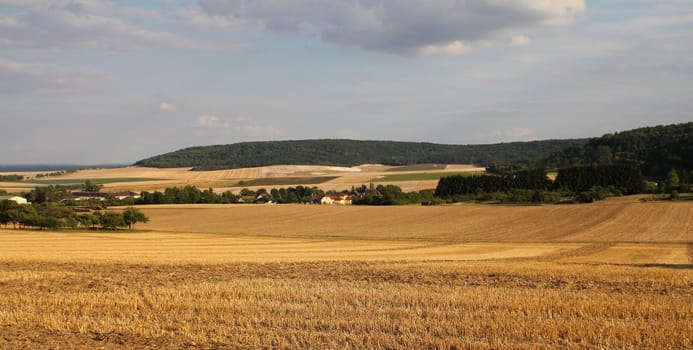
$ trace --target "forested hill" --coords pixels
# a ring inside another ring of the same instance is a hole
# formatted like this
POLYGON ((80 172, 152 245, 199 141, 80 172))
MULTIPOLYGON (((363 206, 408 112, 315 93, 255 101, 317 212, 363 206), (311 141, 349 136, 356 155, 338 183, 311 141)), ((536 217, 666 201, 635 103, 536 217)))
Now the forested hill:
POLYGON ((606 135, 591 139, 582 147, 571 147, 551 155, 544 163, 550 168, 561 168, 569 166, 584 165, 633 164, 639 166, 644 176, 655 178, 661 178, 673 169, 684 173, 693 171, 693 121, 688 123, 640 128, 606 135))
POLYGON ((489 165, 496 162, 511 163, 522 163, 535 162, 545 159, 550 155, 570 147, 580 148, 588 141, 584 139, 554 140, 504 143, 485 145, 449 145, 426 143, 383 141, 367 141, 324 139, 314 140, 250 142, 222 145, 192 147, 141 160, 134 164, 140 166, 165 168, 172 167, 192 167, 196 170, 207 170, 288 164, 299 165, 333 165, 350 166, 373 163, 392 165, 403 165, 429 163, 451 164, 456 163, 489 165))

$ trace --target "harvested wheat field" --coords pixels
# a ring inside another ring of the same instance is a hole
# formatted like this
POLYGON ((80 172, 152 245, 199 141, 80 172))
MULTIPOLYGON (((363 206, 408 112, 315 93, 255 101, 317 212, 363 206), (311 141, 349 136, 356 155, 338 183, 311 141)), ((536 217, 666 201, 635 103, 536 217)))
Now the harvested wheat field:
POLYGON ((347 238, 393 240, 421 240, 463 242, 640 242, 680 243, 693 242, 693 202, 636 202, 606 201, 600 203, 581 205, 512 206, 464 204, 460 205, 423 207, 419 206, 326 206, 280 205, 255 206, 233 205, 145 206, 140 208, 153 220, 140 228, 157 231, 218 233, 244 235, 321 238, 347 238))
POLYGON ((141 208, 152 220, 134 232, 49 232, 0 229, 0 348, 76 348, 80 349, 161 348, 314 348, 545 349, 560 348, 693 349, 693 203, 653 203, 607 202, 593 205, 529 206, 354 207, 286 206, 150 206, 141 208))

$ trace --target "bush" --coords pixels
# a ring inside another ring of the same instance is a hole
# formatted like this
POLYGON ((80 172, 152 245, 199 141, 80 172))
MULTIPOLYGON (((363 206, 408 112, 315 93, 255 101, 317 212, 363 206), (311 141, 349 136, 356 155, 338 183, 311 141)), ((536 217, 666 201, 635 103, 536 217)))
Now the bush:
POLYGON ((670 199, 673 200, 678 200, 679 198, 679 192, 676 190, 672 190, 670 194, 670 199))
POLYGON ((603 200, 613 194, 607 189, 599 186, 592 186, 589 190, 578 193, 574 198, 576 202, 581 203, 592 203, 596 201, 603 200))

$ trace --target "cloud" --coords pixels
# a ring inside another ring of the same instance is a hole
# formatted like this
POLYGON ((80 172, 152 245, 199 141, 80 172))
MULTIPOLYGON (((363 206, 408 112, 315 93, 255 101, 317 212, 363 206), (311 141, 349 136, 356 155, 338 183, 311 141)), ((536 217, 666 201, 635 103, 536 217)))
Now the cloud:
POLYGON ((0 28, 21 28, 25 26, 25 24, 17 19, 12 17, 0 17, 0 28))
POLYGON ((439 45, 428 45, 419 49, 419 53, 426 55, 460 55, 471 51, 471 48, 465 46, 462 41, 457 40, 450 43, 439 45))
POLYGON ((176 34, 172 32, 152 30, 139 23, 145 22, 149 24, 160 22, 160 15, 155 12, 137 8, 118 7, 107 2, 82 0, 60 1, 12 1, 0 0, 0 4, 4 3, 19 8, 19 11, 0 17, 0 37, 2 46, 38 49, 73 48, 91 48, 122 51, 156 48, 187 50, 231 50, 239 48, 232 45, 214 45, 193 40, 176 34))
POLYGON ((191 27, 199 29, 227 29, 242 23, 224 15, 209 14, 197 8, 189 7, 184 7, 179 9, 177 15, 182 22, 191 27))
POLYGON ((226 123, 222 123, 218 117, 214 115, 198 115, 196 126, 202 128, 220 128, 218 127, 225 128, 230 127, 230 124, 226 123))
POLYGON ((230 20, 245 20, 259 23, 269 30, 280 32, 308 31, 317 33, 322 40, 342 45, 360 47, 364 49, 402 54, 432 53, 449 54, 463 53, 470 42, 480 42, 513 29, 547 25, 563 25, 571 23, 585 12, 585 0, 449 0, 423 1, 382 0, 358 1, 339 0, 327 1, 303 0, 286 1, 228 0, 198 0, 199 6, 210 16, 224 16, 230 20))
POLYGON ((11 94, 16 93, 55 92, 87 88, 91 90, 95 83, 102 85, 106 81, 114 80, 110 74, 98 70, 82 67, 63 66, 54 64, 20 63, 12 61, 0 60, 0 93, 11 94))
POLYGON ((174 111, 177 109, 176 106, 166 102, 161 102, 159 106, 160 109, 166 111, 174 111))
POLYGON ((531 41, 527 36, 521 35, 516 35, 514 36, 513 36, 511 41, 513 45, 518 46, 526 46, 530 44, 532 42, 531 41))
POLYGON ((231 134, 250 134, 255 136, 274 137, 281 134, 281 130, 272 126, 264 125, 251 124, 252 118, 247 116, 239 116, 228 118, 219 117, 215 115, 207 114, 203 115, 198 115, 195 126, 202 129, 211 129, 223 131, 224 133, 231 134))

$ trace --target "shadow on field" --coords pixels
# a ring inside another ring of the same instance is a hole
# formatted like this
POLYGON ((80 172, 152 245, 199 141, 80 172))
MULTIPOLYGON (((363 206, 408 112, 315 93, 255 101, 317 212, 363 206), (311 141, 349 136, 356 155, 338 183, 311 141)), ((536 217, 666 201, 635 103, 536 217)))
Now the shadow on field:
POLYGON ((641 267, 650 268, 654 267, 671 269, 678 270, 684 270, 693 269, 693 264, 668 264, 654 263, 651 263, 647 264, 641 264, 627 265, 630 266, 641 267))

